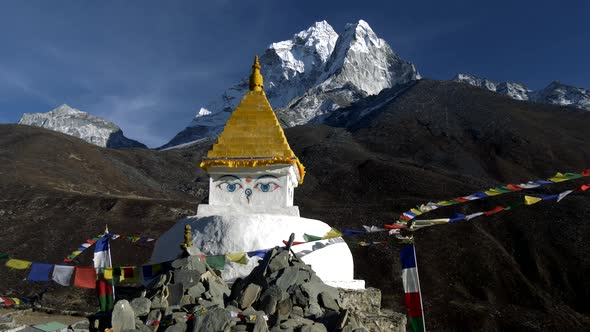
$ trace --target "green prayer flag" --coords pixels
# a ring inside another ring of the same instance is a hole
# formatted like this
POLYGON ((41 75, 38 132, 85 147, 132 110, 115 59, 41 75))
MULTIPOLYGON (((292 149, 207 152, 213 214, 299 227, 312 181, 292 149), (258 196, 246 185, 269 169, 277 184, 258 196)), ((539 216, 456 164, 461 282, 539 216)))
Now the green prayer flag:
POLYGON ((216 256, 207 256, 206 259, 207 264, 208 264, 211 268, 219 270, 223 270, 225 266, 225 255, 220 255, 216 256))
POLYGON ((318 236, 311 235, 307 234, 304 234, 303 237, 305 241, 306 242, 317 241, 322 239, 322 237, 318 236))
POLYGON ((414 332, 421 332, 425 331, 424 326, 424 322, 423 317, 410 317, 409 320, 409 326, 411 331, 414 332))
POLYGON ((0 253, 0 259, 9 259, 9 255, 4 253, 0 253))

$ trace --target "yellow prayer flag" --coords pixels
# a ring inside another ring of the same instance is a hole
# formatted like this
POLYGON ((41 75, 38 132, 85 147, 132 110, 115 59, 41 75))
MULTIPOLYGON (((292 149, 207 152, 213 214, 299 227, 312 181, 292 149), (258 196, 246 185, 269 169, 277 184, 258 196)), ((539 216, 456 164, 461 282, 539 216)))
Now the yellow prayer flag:
POLYGON ((81 254, 83 252, 81 251, 73 251, 72 254, 73 255, 77 256, 81 254))
POLYGON ((415 208, 413 208, 409 210, 411 211, 411 212, 417 215, 421 215, 422 213, 423 212, 415 208))
POLYGON ((498 191, 494 188, 490 189, 484 192, 485 194, 489 196, 493 196, 501 194, 503 192, 498 191))
POLYGON ((531 205, 537 203, 542 200, 541 198, 530 196, 525 196, 525 204, 527 205, 531 205))
POLYGON ((21 270, 29 268, 32 264, 32 262, 23 260, 15 259, 10 259, 5 263, 5 267, 6 266, 13 269, 17 269, 21 270))
POLYGON ((247 264, 248 262, 248 258, 245 252, 241 252, 243 253, 236 253, 226 254, 226 258, 230 261, 241 264, 247 264))
POLYGON ((559 172, 557 172, 553 177, 548 179, 549 181, 556 182, 561 182, 569 180, 567 177, 565 177, 563 173, 559 172))
POLYGON ((17 305, 20 305, 22 303, 20 299, 18 298, 11 298, 12 302, 13 302, 17 305))
POLYGON ((113 268, 111 267, 106 267, 105 269, 104 267, 104 271, 103 275, 105 280, 112 280, 113 278, 113 268))
POLYGON ((331 230, 325 234, 325 236, 321 239, 327 239, 341 237, 342 235, 342 233, 335 228, 331 228, 331 230))

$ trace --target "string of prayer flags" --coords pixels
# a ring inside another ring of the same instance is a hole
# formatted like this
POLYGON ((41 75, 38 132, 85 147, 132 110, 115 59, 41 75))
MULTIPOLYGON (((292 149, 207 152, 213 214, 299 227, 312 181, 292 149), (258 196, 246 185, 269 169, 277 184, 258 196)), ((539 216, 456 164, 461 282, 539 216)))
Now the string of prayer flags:
POLYGON ((409 321, 408 321, 410 328, 413 332, 420 332, 425 331, 424 324, 422 301, 421 296, 419 278, 414 245, 415 244, 411 243, 404 246, 400 251, 400 256, 402 268, 402 278, 405 296, 405 303, 408 310, 409 321))
POLYGON ((32 262, 18 259, 9 259, 5 264, 5 266, 9 267, 9 268, 21 270, 28 269, 32 264, 32 262))
POLYGON ((49 281, 50 276, 52 272, 54 265, 50 264, 40 263, 33 263, 30 271, 27 277, 28 282, 29 281, 35 281, 42 282, 49 281))
POLYGON ((539 187, 543 185, 551 184, 590 176, 590 170, 585 170, 581 173, 562 173, 558 172, 552 177, 546 180, 529 181, 525 183, 517 184, 508 184, 495 188, 489 189, 483 192, 479 192, 466 196, 459 197, 449 200, 443 200, 435 203, 430 202, 425 205, 421 205, 417 208, 413 208, 403 213, 399 216, 399 220, 409 221, 424 213, 434 210, 438 208, 485 198, 521 190, 526 189, 530 189, 539 187))

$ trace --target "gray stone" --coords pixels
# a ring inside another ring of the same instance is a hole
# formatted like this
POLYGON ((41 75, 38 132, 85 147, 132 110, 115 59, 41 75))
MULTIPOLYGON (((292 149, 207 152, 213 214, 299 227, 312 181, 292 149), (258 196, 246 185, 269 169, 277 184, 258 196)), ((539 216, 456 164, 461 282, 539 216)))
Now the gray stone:
POLYGON ((318 299, 318 295, 323 292, 327 292, 334 299, 339 298, 338 290, 335 288, 327 285, 322 282, 310 281, 311 282, 304 283, 301 287, 302 291, 307 295, 311 302, 316 302, 318 299))
POLYGON ((176 322, 175 324, 167 327, 165 331, 166 332, 186 332, 187 330, 187 324, 184 322, 176 322))
POLYGON ((340 308, 335 299, 327 292, 323 292, 319 294, 319 301, 320 305, 327 309, 329 309, 334 311, 338 311, 341 309, 340 308))
POLYGON ((239 305, 241 309, 244 309, 251 306, 253 303, 257 301, 260 295, 262 288, 256 284, 250 283, 244 290, 241 296, 240 295, 239 305))
POLYGON ((175 323, 182 322, 186 322, 187 318, 187 314, 188 313, 180 311, 182 312, 176 312, 172 313, 172 318, 175 323))
POLYGON ((302 317, 304 316, 304 312, 302 307, 298 306, 293 306, 291 312, 291 317, 302 317))
POLYGON ((184 293, 184 288, 182 284, 170 284, 166 287, 168 287, 168 299, 167 299, 170 306, 175 305, 180 305, 182 297, 184 293))
POLYGON ((325 325, 317 322, 310 326, 311 325, 308 325, 304 326, 301 330, 301 332, 326 332, 328 331, 325 325))
POLYGON ((186 248, 185 250, 189 257, 195 257, 200 259, 202 256, 203 255, 199 248, 193 245, 191 246, 186 248))
POLYGON ((173 305, 175 306, 170 306, 166 308, 164 313, 164 317, 169 318, 167 317, 172 316, 173 313, 176 312, 180 311, 181 309, 179 305, 173 305))
POLYGON ((290 265, 289 264, 290 254, 288 251, 280 251, 276 256, 272 258, 268 267, 271 273, 285 268, 290 265))
MULTIPOLYGON (((174 260, 171 264, 172 268, 176 270, 180 269, 186 269, 188 264, 187 258, 181 258, 174 260)), ((176 272, 178 271, 174 271, 176 272)))
POLYGON ((134 311, 136 316, 147 316, 150 311, 150 310, 152 303, 148 298, 143 297, 139 297, 132 300, 130 304, 132 307, 134 311))
POLYGON ((220 331, 224 331, 230 327, 231 320, 231 316, 229 312, 224 309, 220 308, 213 308, 202 315, 196 318, 193 330, 193 332, 203 332, 220 331))
POLYGON ((293 329, 299 326, 299 323, 293 319, 288 319, 280 323, 281 330, 282 329, 293 329))
POLYGON ((260 306, 263 310, 265 312, 271 315, 275 313, 278 302, 282 300, 283 291, 277 286, 273 285, 266 290, 262 295, 259 302, 260 306))
POLYGON ((256 332, 268 332, 268 326, 266 323, 266 319, 264 319, 264 315, 262 314, 258 314, 260 315, 256 315, 256 320, 254 324, 254 329, 251 331, 256 332))
POLYGON ((140 319, 136 319, 136 324, 135 326, 137 331, 140 332, 151 332, 152 330, 152 329, 144 324, 140 319))
POLYGON ((312 317, 317 318, 323 315, 323 311, 319 304, 314 302, 312 304, 311 302, 307 308, 306 308, 304 313, 305 317, 312 317))
POLYGON ((131 330, 135 330, 135 314, 131 305, 127 300, 120 300, 115 303, 112 314, 111 322, 112 326, 115 331, 131 330))
POLYGON ((303 283, 308 282, 311 278, 311 273, 307 270, 305 270, 300 268, 298 272, 297 279, 295 283, 297 285, 302 285, 303 283))
POLYGON ((188 262, 187 269, 193 271, 194 271, 200 275, 206 272, 207 271, 207 267, 206 262, 199 257, 191 256, 190 255, 187 259, 187 264, 188 262))
POLYGON ((195 285, 199 282, 200 278, 200 274, 199 274, 194 271, 186 270, 176 270, 174 273, 174 284, 182 284, 185 290, 195 285))
POLYGON ((277 305, 277 310, 281 319, 283 318, 287 318, 291 312, 292 310, 292 302, 290 298, 280 301, 277 305))
POLYGON ((239 324, 237 324, 231 328, 231 332, 240 332, 247 331, 248 329, 247 325, 239 324))
POLYGON ((210 301, 206 300, 201 298, 202 299, 198 299, 198 304, 204 308, 207 309, 215 307, 219 307, 219 305, 210 301))
POLYGON ((309 304, 309 299, 304 293, 301 289, 300 287, 296 287, 292 295, 295 304, 296 304, 302 307, 307 307, 309 304))
POLYGON ((195 304, 195 300, 193 296, 189 295, 183 295, 181 299, 180 304, 181 306, 185 306, 193 304, 195 304))
POLYGON ((188 291, 188 295, 190 295, 194 297, 196 299, 200 298, 201 296, 206 290, 202 283, 199 282, 199 283, 194 286, 189 288, 188 291))
POLYGON ((296 284, 299 277, 299 267, 289 266, 284 269, 283 270, 281 275, 276 281, 276 285, 278 285, 281 289, 285 291, 292 285, 296 284))

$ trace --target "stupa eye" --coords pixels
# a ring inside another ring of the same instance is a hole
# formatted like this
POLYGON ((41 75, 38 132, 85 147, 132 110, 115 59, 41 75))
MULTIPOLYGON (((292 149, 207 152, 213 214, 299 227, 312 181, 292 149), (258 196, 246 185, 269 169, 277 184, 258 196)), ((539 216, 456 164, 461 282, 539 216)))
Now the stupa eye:
POLYGON ((234 192, 243 188, 241 184, 239 183, 223 182, 219 184, 216 186, 222 190, 229 192, 234 192))
POLYGON ((262 192, 270 192, 274 191, 279 188, 280 188, 280 185, 274 182, 269 182, 267 183, 258 183, 253 187, 256 189, 262 192))

